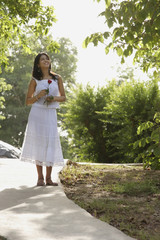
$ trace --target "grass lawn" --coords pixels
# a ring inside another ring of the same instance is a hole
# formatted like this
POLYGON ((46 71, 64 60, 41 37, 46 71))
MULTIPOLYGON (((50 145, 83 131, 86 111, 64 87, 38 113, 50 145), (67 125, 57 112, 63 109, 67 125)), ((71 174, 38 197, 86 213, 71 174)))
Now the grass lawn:
POLYGON ((160 240, 160 171, 144 170, 142 166, 105 165, 81 165, 70 161, 68 165, 60 172, 59 176, 65 192, 67 196, 77 204, 88 211, 89 213, 98 218, 121 230, 126 234, 139 240, 160 240))

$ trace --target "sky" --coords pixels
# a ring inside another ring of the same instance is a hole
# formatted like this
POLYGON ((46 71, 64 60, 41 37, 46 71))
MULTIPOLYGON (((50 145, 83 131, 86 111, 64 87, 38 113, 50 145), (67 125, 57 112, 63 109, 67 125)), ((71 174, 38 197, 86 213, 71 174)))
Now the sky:
MULTIPOLYGON (((86 37, 93 33, 98 32, 104 32, 109 30, 106 24, 104 23, 105 19, 102 17, 98 16, 105 8, 105 1, 103 0, 99 2, 92 0, 43 0, 43 5, 53 5, 55 9, 55 13, 57 20, 50 31, 54 38, 54 40, 63 37, 69 38, 78 51, 78 58, 76 78, 77 82, 81 83, 85 86, 88 82, 92 86, 96 87, 105 85, 107 81, 117 76, 117 70, 119 67, 125 71, 126 66, 133 67, 132 62, 132 57, 128 58, 125 64, 121 65, 120 62, 120 58, 116 54, 112 52, 107 55, 105 53, 105 46, 102 44, 100 44, 95 48, 91 42, 86 49, 81 46, 86 37)), ((138 69, 136 70, 134 66, 134 71, 137 78, 148 78, 143 72, 138 69)))

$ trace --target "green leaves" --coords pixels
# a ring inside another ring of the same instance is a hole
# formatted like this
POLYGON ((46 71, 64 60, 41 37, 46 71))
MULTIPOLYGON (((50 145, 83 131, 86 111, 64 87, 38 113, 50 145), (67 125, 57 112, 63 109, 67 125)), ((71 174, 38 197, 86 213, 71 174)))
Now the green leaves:
MULTIPOLYGON (((31 54, 31 48, 29 44, 29 40, 33 34, 37 37, 40 36, 47 35, 49 30, 49 29, 56 20, 54 13, 54 9, 52 6, 48 7, 43 7, 41 0, 28 0, 14 1, 2 0, 0 3, 0 62, 0 74, 2 71, 2 67, 6 69, 8 67, 9 61, 8 56, 11 55, 13 46, 16 44, 17 46, 22 47, 27 54, 31 54)), ((53 42, 49 45, 49 49, 56 51, 59 45, 53 42)), ((0 93, 4 93, 5 89, 2 90, 1 84, 0 86, 0 93)), ((3 96, 0 100, 2 107, 3 96)))
POLYGON ((93 46, 97 46, 99 42, 104 43, 104 39, 109 39, 107 38, 111 35, 110 34, 109 32, 104 32, 103 34, 101 33, 92 34, 91 36, 86 38, 84 41, 82 46, 85 48, 87 47, 90 42, 91 42, 95 45, 93 46))
POLYGON ((156 142, 157 144, 160 140, 160 129, 158 128, 156 128, 156 129, 152 131, 151 136, 152 141, 156 142))
POLYGON ((98 162, 106 160, 107 156, 105 145, 105 138, 103 135, 103 128, 104 124, 101 120, 101 114, 99 114, 99 111, 102 111, 106 103, 107 96, 108 96, 107 92, 105 88, 99 88, 97 91, 92 87, 88 85, 85 88, 81 85, 77 85, 72 91, 71 95, 69 96, 67 101, 65 104, 65 109, 66 113, 64 116, 65 120, 63 123, 63 128, 68 132, 68 136, 71 150, 73 155, 77 160, 88 161, 98 162))
POLYGON ((105 40, 104 34, 102 33, 104 39, 98 38, 93 38, 98 34, 96 33, 91 36, 87 38, 87 44, 85 44, 85 48, 89 43, 93 42, 96 47, 99 41, 106 44, 107 46, 105 49, 106 55, 112 47, 117 53, 121 57, 121 63, 124 63, 126 57, 130 56, 135 51, 134 61, 139 63, 144 72, 147 72, 149 68, 154 68, 159 72, 160 64, 160 7, 159 0, 148 0, 150 1, 142 0, 132 0, 128 1, 124 0, 120 1, 114 0, 105 0, 106 6, 104 11, 99 15, 105 17, 106 24, 110 30, 111 46, 108 45, 108 36, 105 40))
POLYGON ((159 146, 154 149, 154 153, 156 157, 160 158, 160 146, 159 146))
POLYGON ((50 41, 49 39, 49 43, 46 49, 47 49, 48 52, 52 52, 59 53, 60 45, 59 43, 53 40, 50 41))
POLYGON ((153 23, 155 27, 158 27, 156 28, 160 29, 160 15, 158 15, 156 19, 155 19, 153 23))
POLYGON ((123 55, 123 51, 121 47, 117 47, 116 49, 118 56, 122 56, 123 55))
POLYGON ((113 41, 122 35, 122 34, 124 30, 124 28, 122 27, 118 28, 115 28, 113 32, 113 36, 112 39, 113 41))
POLYGON ((90 37, 87 37, 83 42, 82 47, 85 48, 87 47, 90 42, 90 37))
POLYGON ((139 135, 145 130, 152 128, 154 125, 154 123, 149 121, 147 122, 145 122, 140 125, 137 130, 137 134, 139 135))
POLYGON ((110 5, 111 3, 111 0, 105 0, 106 6, 107 9, 110 5))
POLYGON ((110 34, 109 32, 104 32, 103 35, 105 39, 109 39, 107 38, 111 35, 110 34))
POLYGON ((9 50, 12 46, 15 43, 23 47, 29 54, 30 50, 28 44, 27 46, 28 39, 30 36, 31 32, 35 33, 37 37, 38 36, 48 34, 49 29, 56 20, 54 13, 54 7, 43 7, 41 0, 31 0, 13 1, 9 1, 1 0, 0 17, 1 15, 0 22, 0 37, 1 35, 0 43, 1 47, 0 62, 0 68, 2 64, 7 64, 7 58, 3 56, 7 56, 9 50))
MULTIPOLYGON (((105 0, 106 6, 107 7, 109 7, 111 3, 111 0, 105 0)), ((97 0, 97 2, 100 2, 102 0, 97 0)), ((94 0, 94 1, 95 1, 96 0, 94 0)))
POLYGON ((68 137, 71 150, 73 157, 80 161, 113 162, 134 162, 136 158, 138 162, 146 161, 145 157, 154 156, 154 150, 158 147, 157 128, 159 114, 154 115, 160 101, 157 80, 152 80, 147 82, 134 80, 133 71, 125 70, 119 76, 119 81, 117 80, 109 81, 104 88, 100 88, 95 90, 89 85, 85 88, 78 86, 73 89, 65 105, 64 125, 63 126, 68 133, 68 137), (137 133, 137 127, 138 129, 138 136, 137 133), (155 119, 153 122, 153 116, 155 119))
POLYGON ((151 138, 149 137, 145 138, 141 138, 140 140, 138 140, 135 142, 133 144, 134 149, 136 149, 138 147, 142 147, 143 149, 146 145, 147 144, 151 142, 151 138))
POLYGON ((140 157, 140 156, 144 159, 145 165, 146 166, 148 167, 149 166, 154 169, 160 169, 160 160, 159 162, 160 154, 160 113, 158 112, 154 115, 153 120, 153 122, 149 121, 141 124, 140 125, 137 130, 137 134, 140 135, 145 134, 145 132, 149 132, 148 133, 146 137, 141 137, 141 139, 133 143, 133 146, 135 150, 138 147, 145 149, 142 154, 141 152, 138 157, 140 157))
MULTIPOLYGON (((5 108, 5 104, 4 106, 5 102, 4 94, 7 90, 8 91, 12 88, 11 85, 6 83, 4 78, 0 78, 0 90, 1 94, 0 99, 0 108, 1 110, 4 109, 5 108)), ((2 110, 0 114, 0 120, 6 119, 4 118, 6 117, 2 114, 2 110)), ((1 128, 1 123, 0 126, 1 128)))

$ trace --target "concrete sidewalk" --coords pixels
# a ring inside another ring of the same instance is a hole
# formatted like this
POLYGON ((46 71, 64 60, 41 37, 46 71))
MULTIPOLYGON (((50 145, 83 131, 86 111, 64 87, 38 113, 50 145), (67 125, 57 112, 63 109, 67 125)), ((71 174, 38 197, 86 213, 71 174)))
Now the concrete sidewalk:
MULTIPOLYGON (((95 218, 75 204, 67 198, 60 183, 58 187, 44 186, 46 187, 36 187, 37 178, 36 167, 29 163, 23 163, 16 159, 0 159, 0 234, 10 240, 133 240, 133 238, 128 237, 123 233, 110 225, 95 218)), ((52 174, 54 180, 58 180, 58 172, 62 169, 58 167, 54 169, 52 174)), ((45 174, 45 167, 44 172, 45 174)))

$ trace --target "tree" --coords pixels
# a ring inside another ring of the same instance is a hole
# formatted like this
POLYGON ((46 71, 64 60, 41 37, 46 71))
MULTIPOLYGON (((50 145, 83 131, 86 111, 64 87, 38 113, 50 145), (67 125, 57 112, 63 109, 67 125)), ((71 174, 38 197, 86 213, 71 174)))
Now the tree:
MULTIPOLYGON (((5 108, 4 103, 5 102, 4 93, 12 88, 10 84, 6 84, 5 79, 4 78, 0 78, 0 92, 2 92, 2 95, 0 97, 0 109, 4 109, 5 108)), ((4 114, 1 113, 0 117, 0 121, 4 119, 5 119, 5 118, 4 114)), ((0 126, 1 128, 1 124, 0 126)))
MULTIPOLYGON (((77 68, 77 48, 73 46, 72 42, 69 39, 65 38, 61 38, 58 40, 59 48, 59 52, 58 50, 55 54, 52 50, 51 52, 52 68, 62 75, 64 82, 65 87, 65 91, 68 92, 72 85, 74 85, 76 81, 76 77, 75 75, 77 68)), ((45 42, 43 43, 42 41, 42 43, 45 47, 45 42)), ((46 48, 47 50, 47 45, 46 48)))
POLYGON ((26 51, 30 52, 30 48, 27 42, 28 34, 31 32, 37 34, 35 35, 40 35, 47 34, 49 29, 56 20, 54 13, 54 8, 50 6, 51 7, 43 7, 41 0, 23 0, 19 1, 1 0, 0 3, 0 37, 1 35, 0 42, 1 49, 0 54, 0 65, 6 66, 8 63, 8 58, 10 50, 13 44, 17 44, 23 47, 26 51))
MULTIPOLYGON (((77 57, 76 59, 77 50, 72 44, 70 40, 65 38, 59 39, 58 43, 59 47, 59 51, 56 53, 48 48, 48 42, 51 42, 53 38, 50 35, 49 38, 44 36, 39 38, 34 35, 29 39, 30 47, 33 53, 31 54, 26 53, 23 48, 18 46, 14 45, 12 49, 12 55, 9 59, 10 68, 7 69, 3 68, 0 77, 5 78, 7 83, 12 85, 12 90, 4 93, 4 96, 6 100, 6 108, 2 110, 4 115, 6 119, 1 122, 2 128, 0 131, 1 140, 3 140, 9 143, 18 147, 21 147, 25 129, 27 122, 28 115, 30 107, 25 106, 25 101, 26 93, 31 76, 34 58, 37 53, 43 51, 48 52, 49 56, 51 56, 52 66, 52 70, 62 75, 65 85, 65 89, 69 92, 69 86, 75 84, 75 76, 77 57), (69 65, 69 60, 71 62, 69 65)), ((60 109, 63 111, 63 108, 60 109)))
MULTIPOLYGON (((0 74, 3 68, 7 68, 9 64, 9 58, 12 54, 12 46, 16 44, 17 46, 21 46, 27 53, 31 53, 31 49, 29 45, 29 41, 30 37, 33 33, 37 36, 47 34, 49 29, 56 20, 54 13, 54 8, 50 6, 51 7, 43 7, 41 0, 26 0, 16 1, 4 0, 0 0, 0 41, 0 74)), ((5 79, 0 79, 0 84, 4 88, 0 88, 0 92, 4 98, 1 97, 0 102, 1 108, 2 110, 4 99, 5 83, 5 79)), ((57 49, 57 44, 53 40, 50 44, 50 49, 57 49)), ((3 119, 3 112, 0 112, 0 118, 3 119)), ((6 85, 8 89, 10 87, 6 85)))
MULTIPOLYGON (((138 62, 143 69, 143 71, 147 72, 149 68, 154 68, 159 72, 160 62, 160 4, 160 0, 124 0, 120 1, 116 0, 105 0, 106 4, 106 8, 100 15, 104 17, 106 23, 111 30, 103 33, 96 33, 86 38, 84 42, 84 46, 87 46, 91 41, 96 47, 99 41, 106 44, 105 51, 107 55, 110 49, 114 49, 121 58, 121 63, 124 63, 126 57, 130 56, 133 52, 134 56, 134 62, 138 62)), ((96 0, 99 2, 101 0, 96 0)))

